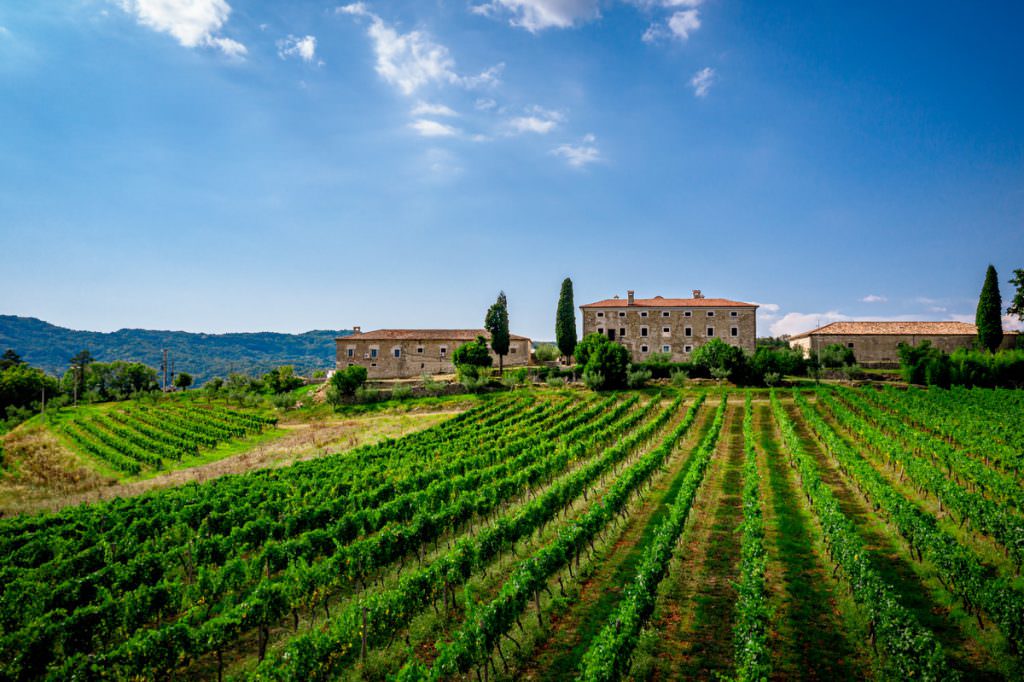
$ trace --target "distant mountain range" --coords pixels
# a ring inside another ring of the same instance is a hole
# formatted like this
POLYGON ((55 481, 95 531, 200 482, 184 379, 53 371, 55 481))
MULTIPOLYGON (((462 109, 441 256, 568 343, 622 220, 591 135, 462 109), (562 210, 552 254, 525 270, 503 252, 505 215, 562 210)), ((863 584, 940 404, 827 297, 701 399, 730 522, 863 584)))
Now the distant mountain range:
POLYGON ((163 349, 168 349, 176 372, 189 372, 198 384, 216 376, 226 377, 229 373, 260 374, 280 365, 293 365, 298 373, 307 374, 317 369, 333 369, 335 361, 335 337, 351 334, 351 330, 317 330, 296 334, 266 332, 213 334, 135 329, 123 329, 109 333, 71 330, 34 318, 0 314, 0 353, 9 348, 15 350, 23 360, 52 374, 61 374, 68 369, 70 357, 87 348, 97 361, 106 362, 118 360, 135 361, 160 369, 163 349))

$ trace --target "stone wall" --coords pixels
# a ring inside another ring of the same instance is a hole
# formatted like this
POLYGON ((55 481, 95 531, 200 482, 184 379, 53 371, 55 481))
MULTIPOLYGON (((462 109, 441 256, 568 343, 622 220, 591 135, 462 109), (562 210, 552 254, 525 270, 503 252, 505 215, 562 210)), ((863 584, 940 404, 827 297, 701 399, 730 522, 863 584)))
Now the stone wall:
MULTIPOLYGON (((864 367, 893 368, 899 366, 898 344, 917 345, 926 340, 948 354, 960 348, 971 348, 977 339, 975 335, 909 335, 881 334, 859 335, 847 334, 839 335, 815 334, 810 336, 790 341, 790 346, 801 348, 806 356, 814 354, 832 344, 838 344, 852 349, 856 362, 864 367)), ((1001 349, 1009 349, 1016 347, 1016 335, 1004 335, 1001 349)))
MULTIPOLYGON (((455 349, 468 341, 464 339, 422 339, 418 340, 374 339, 361 339, 356 336, 339 338, 336 342, 336 366, 340 371, 350 365, 360 365, 367 368, 369 379, 413 378, 426 374, 431 375, 456 373, 450 358, 455 349)), ((504 359, 504 367, 521 367, 529 364, 531 350, 529 341, 512 339, 509 352, 504 359)), ((498 367, 498 356, 491 351, 494 367, 498 367)))
POLYGON ((629 306, 602 308, 582 308, 583 335, 599 332, 620 343, 630 350, 634 362, 643 362, 653 353, 670 352, 673 362, 689 362, 694 350, 712 338, 718 338, 730 345, 738 346, 750 353, 755 351, 756 331, 756 313, 754 308, 650 307, 633 305, 629 306), (709 335, 709 328, 714 331, 709 335))

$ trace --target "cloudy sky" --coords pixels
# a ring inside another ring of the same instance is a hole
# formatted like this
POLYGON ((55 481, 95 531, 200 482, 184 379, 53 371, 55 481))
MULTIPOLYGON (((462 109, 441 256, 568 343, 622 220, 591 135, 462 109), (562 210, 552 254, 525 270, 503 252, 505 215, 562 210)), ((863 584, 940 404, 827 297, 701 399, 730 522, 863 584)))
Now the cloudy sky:
POLYGON ((636 290, 638 296, 704 294, 762 303, 759 333, 793 333, 836 319, 971 319, 986 265, 997 265, 1007 301, 1011 271, 1024 266, 1024 5, 1017 3, 767 2, 724 0, 445 0, 342 2, 227 0, 5 0, 0 6, 0 313, 36 316, 64 326, 104 331, 135 327, 217 332, 335 328, 478 326, 499 289, 508 293, 514 332, 551 339, 561 278, 573 276, 578 304, 636 290))

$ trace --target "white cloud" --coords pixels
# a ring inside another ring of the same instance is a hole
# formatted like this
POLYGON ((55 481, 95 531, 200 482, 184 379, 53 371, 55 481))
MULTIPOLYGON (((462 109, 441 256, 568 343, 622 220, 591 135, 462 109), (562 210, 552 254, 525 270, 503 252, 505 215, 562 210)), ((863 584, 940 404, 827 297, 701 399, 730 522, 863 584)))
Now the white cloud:
POLYGON ((442 116, 457 117, 459 114, 447 106, 442 104, 433 104, 421 101, 410 111, 413 116, 442 116))
POLYGON ((808 331, 832 322, 853 319, 837 311, 829 311, 822 313, 808 313, 790 312, 771 324, 770 331, 772 336, 793 335, 808 331))
POLYGON ((139 23, 159 32, 170 34, 183 46, 191 48, 202 46, 218 49, 228 56, 238 58, 246 54, 247 50, 243 44, 231 39, 215 35, 226 22, 231 12, 231 6, 224 0, 120 0, 119 4, 124 11, 134 15, 139 23))
POLYGON ((316 45, 316 38, 310 34, 300 38, 292 35, 287 36, 289 37, 277 41, 278 54, 281 59, 286 59, 290 57, 299 57, 303 62, 312 63, 315 57, 316 45))
POLYGON ((557 111, 549 110, 535 105, 527 110, 528 115, 512 118, 507 122, 512 134, 532 133, 547 134, 565 120, 564 115, 557 111))
POLYGON ((420 136, 429 137, 446 137, 457 136, 460 131, 452 126, 428 119, 421 118, 410 124, 410 127, 417 132, 420 136))
POLYGON ((697 98, 705 98, 714 82, 716 74, 714 70, 710 67, 705 67, 696 73, 690 81, 690 85, 694 88, 694 93, 697 98))
POLYGON ((497 103, 494 99, 488 98, 481 98, 476 100, 475 104, 475 108, 480 111, 487 111, 495 109, 497 107, 497 103))
POLYGON ((563 144, 552 150, 552 153, 565 159, 568 164, 575 168, 581 168, 592 163, 597 162, 601 160, 600 152, 596 146, 596 137, 592 134, 587 134, 582 139, 581 143, 577 145, 563 144))
POLYGON ((870 294, 859 300, 865 303, 883 303, 888 301, 887 297, 882 295, 870 294))
POLYGON ((471 7, 471 12, 485 16, 494 16, 503 12, 511 15, 510 21, 511 25, 523 28, 531 32, 535 32, 548 28, 568 28, 587 21, 597 19, 600 15, 598 0, 493 0, 491 2, 471 7))
POLYGON ((675 37, 684 40, 688 39, 691 33, 699 29, 701 25, 698 10, 694 9, 688 9, 681 11, 675 12, 669 19, 667 23, 669 29, 675 37))
POLYGON ((376 14, 368 10, 364 3, 358 2, 336 8, 336 12, 369 19, 370 23, 367 33, 373 42, 376 56, 376 71, 386 82, 397 87, 403 94, 410 95, 421 87, 430 83, 448 83, 472 89, 496 84, 504 65, 496 65, 475 76, 463 76, 456 73, 454 60, 445 46, 435 42, 419 31, 400 33, 376 14))
MULTIPOLYGON (((1024 322, 1015 316, 1009 315, 1002 315, 1002 324, 1004 331, 1024 331, 1024 322)), ((973 319, 971 321, 973 324, 973 319)))

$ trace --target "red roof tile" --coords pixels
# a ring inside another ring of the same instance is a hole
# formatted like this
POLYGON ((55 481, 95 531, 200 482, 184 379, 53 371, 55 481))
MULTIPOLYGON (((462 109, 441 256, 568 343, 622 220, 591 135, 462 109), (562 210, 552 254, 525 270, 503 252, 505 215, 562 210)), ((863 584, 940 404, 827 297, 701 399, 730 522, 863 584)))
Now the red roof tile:
POLYGON ((657 297, 648 299, 635 298, 633 304, 629 304, 627 299, 618 298, 608 299, 583 305, 579 308, 633 307, 667 308, 684 307, 711 307, 718 308, 735 307, 758 308, 757 304, 733 301, 728 299, 720 298, 670 298, 657 297))
POLYGON ((841 321, 828 324, 816 329, 793 336, 792 339, 804 338, 813 335, 940 335, 973 336, 978 333, 975 325, 963 322, 949 321, 841 321))
MULTIPOLYGON (((380 329, 362 333, 356 333, 341 337, 337 340, 435 340, 458 341, 473 341, 478 335, 489 339, 489 333, 483 329, 380 329)), ((530 341, 528 337, 514 334, 510 334, 511 340, 530 341)))

